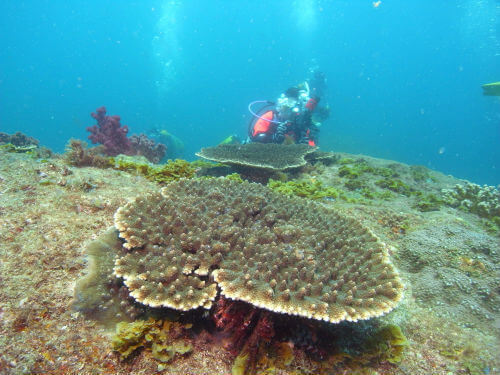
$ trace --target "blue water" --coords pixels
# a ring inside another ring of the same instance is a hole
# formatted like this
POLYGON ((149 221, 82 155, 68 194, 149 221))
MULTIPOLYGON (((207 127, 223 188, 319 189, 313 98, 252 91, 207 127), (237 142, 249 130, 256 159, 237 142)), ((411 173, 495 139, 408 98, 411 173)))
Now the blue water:
POLYGON ((105 104, 109 114, 119 114, 132 133, 146 132, 154 126, 167 129, 186 143, 186 158, 194 158, 194 152, 204 146, 214 145, 232 133, 244 136, 249 118, 247 103, 257 99, 274 100, 283 90, 304 80, 311 65, 316 62, 329 78, 326 99, 332 108, 332 115, 322 126, 320 144, 323 149, 365 154, 425 166, 479 183, 500 184, 500 98, 482 96, 481 84, 500 81, 500 4, 499 0, 411 1, 383 0, 377 8, 370 0, 330 1, 308 0, 286 1, 202 0, 168 1, 91 1, 34 0, 30 1, 1 1, 0 6, 0 132, 23 131, 57 152, 62 150, 70 137, 87 139, 86 127, 95 124, 89 113, 105 104))

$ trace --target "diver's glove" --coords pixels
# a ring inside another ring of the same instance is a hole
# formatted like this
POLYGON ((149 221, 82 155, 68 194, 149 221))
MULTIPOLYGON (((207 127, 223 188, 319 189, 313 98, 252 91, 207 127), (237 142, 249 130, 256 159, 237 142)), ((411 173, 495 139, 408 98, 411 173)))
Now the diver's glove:
POLYGON ((287 131, 287 127, 285 123, 281 123, 277 126, 273 139, 275 143, 281 143, 283 142, 285 138, 285 134, 287 131))
POLYGON ((317 96, 314 96, 309 99, 305 106, 308 110, 309 112, 313 112, 320 100, 321 99, 317 96))
POLYGON ((280 123, 277 127, 276 131, 277 135, 278 133, 284 135, 287 131, 287 127, 286 123, 280 123))
POLYGON ((307 136, 303 136, 296 142, 299 144, 308 144, 309 142, 309 137, 307 136))

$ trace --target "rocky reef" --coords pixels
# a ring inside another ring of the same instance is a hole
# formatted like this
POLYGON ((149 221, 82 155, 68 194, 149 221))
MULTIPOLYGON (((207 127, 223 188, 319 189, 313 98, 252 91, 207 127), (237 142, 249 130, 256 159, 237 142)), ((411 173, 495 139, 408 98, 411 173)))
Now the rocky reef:
POLYGON ((492 374, 498 372, 498 340, 500 245, 490 217, 450 201, 444 191, 467 183, 425 168, 357 155, 335 153, 328 163, 319 161, 285 172, 266 186, 243 181, 236 173, 223 178, 198 177, 199 165, 182 161, 151 167, 149 163, 105 158, 105 168, 77 166, 60 157, 42 159, 0 148, 0 265, 2 282, 0 316, 0 368, 2 373, 66 373, 260 374, 330 374, 334 373, 373 374, 492 374), (149 172, 162 170, 161 178, 153 178, 149 172))

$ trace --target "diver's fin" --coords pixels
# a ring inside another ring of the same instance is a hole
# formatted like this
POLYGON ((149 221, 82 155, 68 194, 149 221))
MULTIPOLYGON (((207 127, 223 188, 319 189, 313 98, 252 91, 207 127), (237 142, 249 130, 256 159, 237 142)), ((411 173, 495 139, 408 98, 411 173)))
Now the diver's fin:
POLYGON ((500 82, 493 82, 495 83, 491 83, 482 85, 483 91, 483 95, 490 96, 500 96, 500 82))
POLYGON ((231 135, 229 136, 219 143, 219 145, 232 144, 237 144, 242 143, 237 135, 231 135))

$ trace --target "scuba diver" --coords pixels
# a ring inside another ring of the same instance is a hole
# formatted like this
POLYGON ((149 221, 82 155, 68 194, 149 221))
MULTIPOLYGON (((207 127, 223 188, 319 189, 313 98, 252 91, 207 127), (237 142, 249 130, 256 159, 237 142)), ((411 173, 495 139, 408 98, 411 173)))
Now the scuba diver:
POLYGON ((328 107, 322 107, 318 117, 314 116, 315 111, 326 86, 326 78, 322 72, 316 70, 306 82, 290 88, 280 95, 276 103, 258 100, 250 103, 248 108, 252 116, 249 126, 247 139, 244 143, 258 142, 263 143, 292 143, 307 144, 311 146, 317 146, 319 130, 321 124, 318 120, 325 120, 328 116, 328 107), (257 104, 262 104, 256 112, 252 108, 257 104))

